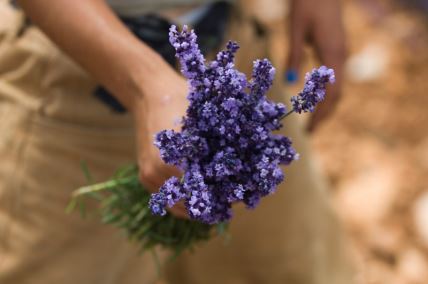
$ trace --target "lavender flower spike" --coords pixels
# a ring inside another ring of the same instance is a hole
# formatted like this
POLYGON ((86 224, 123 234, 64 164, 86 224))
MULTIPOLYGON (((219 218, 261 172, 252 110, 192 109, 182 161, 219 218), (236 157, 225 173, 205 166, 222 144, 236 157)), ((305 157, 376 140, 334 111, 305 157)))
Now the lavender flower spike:
MULTIPOLYGON (((166 215, 166 209, 183 200, 190 218, 209 224, 213 224, 230 220, 232 216, 232 204, 238 202, 244 203, 248 208, 255 208, 260 199, 275 192, 276 188, 285 178, 281 165, 287 165, 297 159, 298 155, 292 146, 291 139, 272 132, 281 128, 280 118, 286 113, 285 106, 268 100, 266 94, 272 83, 275 70, 267 59, 254 61, 252 79, 249 83, 244 74, 235 69, 234 58, 239 46, 234 42, 229 42, 224 50, 218 53, 215 60, 206 65, 203 57, 196 43, 196 35, 185 27, 179 33, 174 25, 170 31, 170 40, 181 63, 183 75, 187 78, 191 86, 188 97, 189 105, 180 132, 165 130, 156 135, 155 144, 160 150, 161 157, 166 163, 177 166, 183 173, 182 179, 173 177, 166 181, 158 193, 153 193, 149 204, 152 212, 157 215, 166 215)), ((320 70, 319 78, 325 76, 320 70)))
POLYGON ((183 27, 182 31, 178 33, 176 25, 172 25, 170 29, 169 36, 169 40, 171 44, 176 50, 176 56, 179 60, 182 67, 182 71, 183 75, 187 78, 192 86, 196 87, 203 84, 203 77, 206 69, 205 64, 205 60, 203 56, 198 47, 196 34, 185 25, 183 27))
POLYGON ((160 193, 155 193, 151 195, 151 198, 149 202, 149 207, 151 210, 153 214, 163 216, 167 213, 165 209, 165 208, 167 204, 167 200, 165 196, 162 192, 158 192, 160 193))
POLYGON ((251 90, 251 94, 257 99, 265 94, 272 85, 275 73, 275 69, 272 65, 266 58, 262 60, 255 60, 253 64, 252 81, 250 85, 251 90))
POLYGON ((320 102, 324 99, 326 91, 326 84, 335 82, 334 70, 329 68, 322 66, 317 69, 313 69, 312 72, 306 74, 305 79, 305 84, 303 89, 298 95, 291 98, 291 102, 293 107, 294 112, 300 113, 303 112, 314 112, 316 104, 320 102))
POLYGON ((221 51, 217 54, 216 59, 216 61, 219 65, 224 67, 228 65, 226 64, 233 64, 234 58, 235 58, 235 54, 239 48, 238 44, 236 42, 230 41, 229 41, 226 47, 226 50, 221 51))

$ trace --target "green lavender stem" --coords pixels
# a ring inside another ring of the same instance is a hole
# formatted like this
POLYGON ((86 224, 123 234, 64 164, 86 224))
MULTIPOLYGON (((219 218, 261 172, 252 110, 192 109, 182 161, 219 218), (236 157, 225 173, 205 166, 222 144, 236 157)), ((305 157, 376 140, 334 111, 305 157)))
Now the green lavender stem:
POLYGON ((129 177, 111 180, 104 182, 91 185, 82 187, 73 192, 72 197, 76 197, 90 193, 92 193, 102 191, 108 189, 114 188, 121 185, 125 185, 134 180, 135 180, 135 177, 131 176, 129 177))
POLYGON ((294 110, 290 110, 290 111, 280 117, 279 120, 282 120, 294 112, 294 110))

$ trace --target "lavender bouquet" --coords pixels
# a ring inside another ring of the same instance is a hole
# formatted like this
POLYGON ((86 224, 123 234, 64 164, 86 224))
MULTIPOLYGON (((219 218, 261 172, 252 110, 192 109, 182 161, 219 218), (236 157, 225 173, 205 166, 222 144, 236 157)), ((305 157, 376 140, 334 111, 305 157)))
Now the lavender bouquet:
POLYGON ((183 173, 182 178, 172 177, 167 180, 157 193, 151 194, 139 183, 136 166, 120 170, 114 178, 104 183, 88 186, 77 190, 75 196, 92 195, 101 201, 101 214, 105 223, 111 223, 125 229, 130 237, 140 242, 143 249, 158 245, 173 249, 178 253, 200 241, 210 238, 215 227, 221 232, 232 217, 232 205, 242 201, 248 208, 255 208, 262 198, 275 192, 276 187, 285 179, 281 165, 287 165, 299 158, 290 139, 274 132, 282 127, 282 119, 293 112, 313 112, 317 103, 324 99, 326 84, 334 82, 334 71, 323 66, 307 74, 303 91, 291 99, 292 109, 288 112, 283 104, 273 102, 267 99, 266 94, 272 84, 275 69, 267 59, 254 61, 252 77, 248 82, 244 74, 235 69, 234 58, 239 47, 236 42, 229 42, 224 50, 219 52, 214 60, 207 64, 197 45, 195 33, 184 26, 180 33, 174 25, 170 30, 170 42, 175 49, 182 68, 182 72, 189 82, 190 87, 188 98, 190 104, 182 121, 181 131, 165 130, 156 135, 155 142, 165 163, 178 167, 183 173), (183 200, 191 220, 177 219, 166 210, 179 202, 183 200))

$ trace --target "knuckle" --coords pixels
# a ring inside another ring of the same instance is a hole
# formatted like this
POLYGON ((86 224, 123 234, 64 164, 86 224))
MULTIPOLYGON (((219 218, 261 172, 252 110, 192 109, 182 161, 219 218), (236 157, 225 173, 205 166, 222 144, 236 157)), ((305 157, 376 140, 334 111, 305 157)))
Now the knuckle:
POLYGON ((145 164, 142 166, 140 166, 139 175, 140 180, 143 181, 150 181, 154 179, 156 175, 156 171, 157 173, 155 166, 150 164, 145 164))

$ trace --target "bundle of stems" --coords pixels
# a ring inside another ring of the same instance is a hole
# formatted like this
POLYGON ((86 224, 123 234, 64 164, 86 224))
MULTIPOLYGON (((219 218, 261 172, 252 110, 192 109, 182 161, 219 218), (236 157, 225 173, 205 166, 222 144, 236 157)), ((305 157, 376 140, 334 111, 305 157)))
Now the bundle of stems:
MULTIPOLYGON (((138 176, 138 167, 134 165, 121 168, 116 173, 111 179, 104 182, 81 187, 74 192, 72 200, 68 206, 67 211, 71 211, 78 207, 81 208, 81 214, 85 215, 86 210, 84 205, 86 197, 97 200, 102 223, 113 225, 125 231, 131 241, 137 242, 143 252, 158 246, 171 250, 173 253, 173 257, 179 255, 182 251, 193 248, 195 244, 209 239, 215 235, 221 234, 226 231, 227 224, 223 223, 215 225, 210 225, 202 223, 198 221, 178 218, 169 213, 165 216, 157 216, 152 214, 148 206, 151 194, 140 182, 138 176)), ((86 167, 84 165, 84 171, 90 181, 90 176, 86 167)))

